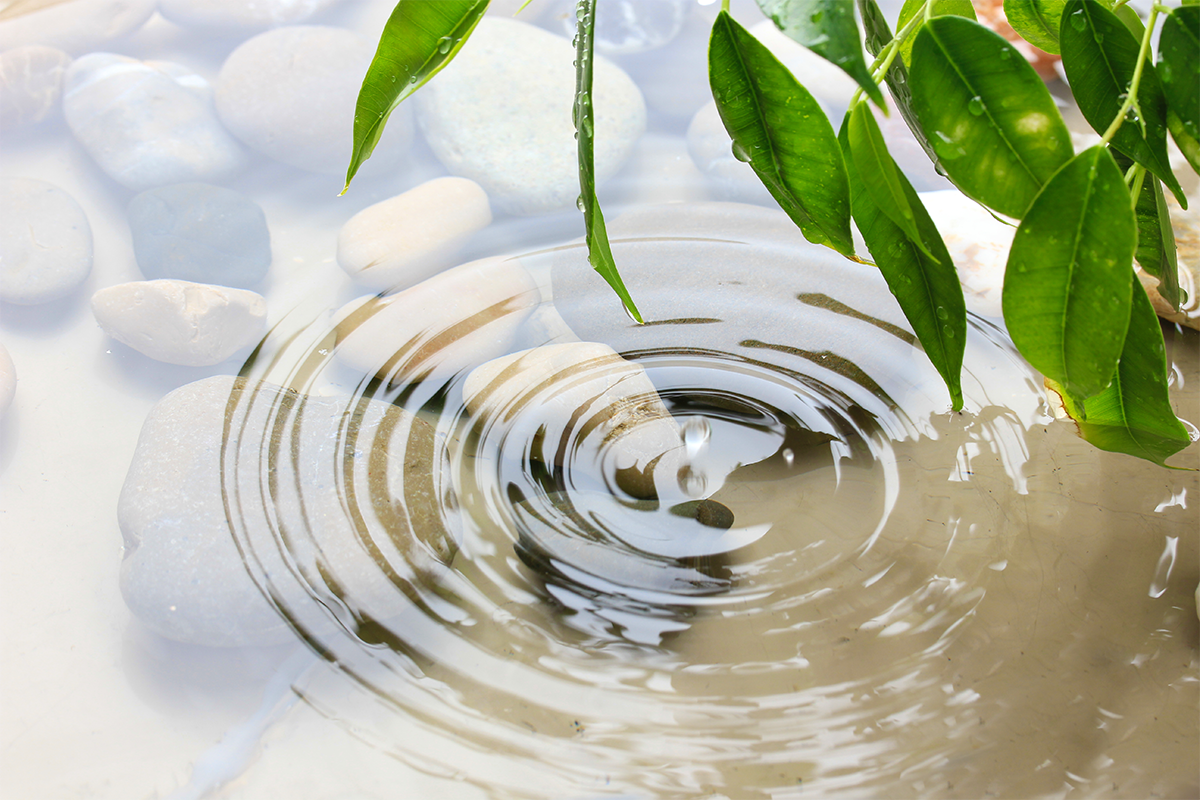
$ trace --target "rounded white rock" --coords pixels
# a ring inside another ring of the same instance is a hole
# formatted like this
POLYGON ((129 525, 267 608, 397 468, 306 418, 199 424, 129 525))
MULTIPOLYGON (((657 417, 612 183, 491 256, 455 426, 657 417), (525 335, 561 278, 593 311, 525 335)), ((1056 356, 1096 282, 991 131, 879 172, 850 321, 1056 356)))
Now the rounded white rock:
POLYGON ((221 363, 239 351, 258 342, 264 332, 266 321, 266 307, 263 297, 250 291, 177 280, 132 281, 97 291, 92 300, 93 313, 101 328, 111 337, 156 360, 186 366, 207 366, 221 363))
POLYGON ((65 52, 56 48, 39 45, 30 45, 13 49, 0 54, 0 128, 9 129, 43 120, 53 111, 59 108, 63 76, 71 62, 71 57, 65 52))
MULTIPOLYGON (((523 22, 486 16, 456 58, 415 96, 418 118, 431 149, 451 173, 473 179, 483 186, 497 207, 509 213, 523 215, 544 213, 572 207, 579 194, 577 157, 572 116, 575 89, 574 50, 569 40, 523 22)), ((617 172, 646 128, 646 114, 643 96, 628 75, 610 61, 597 56, 594 63, 595 173, 598 184, 617 172)))
MULTIPOLYGON (((299 168, 332 175, 343 175, 351 156, 354 112, 357 95, 374 50, 372 44, 349 30, 323 26, 291 26, 268 31, 245 41, 227 57, 216 81, 215 99, 217 112, 228 129, 245 144, 260 153, 299 168)), ((363 165, 364 174, 394 168, 411 144, 413 129, 411 113, 405 104, 394 111, 371 159, 363 165)))
POLYGON ((350 219, 338 232, 337 261, 356 282, 377 290, 392 290, 410 287, 450 266, 468 236, 490 224, 492 217, 487 195, 477 183, 466 178, 444 177, 429 181, 401 194, 364 209, 350 219))
POLYGON ((108 175, 126 187, 139 191, 166 184, 194 181, 220 183, 245 165, 245 153, 215 117, 210 87, 204 79, 179 64, 143 62, 111 53, 94 53, 75 60, 65 78, 63 112, 75 137, 108 175))
POLYGON ((91 269, 93 258, 92 232, 85 212, 67 192, 49 183, 25 178, 0 179, 0 299, 15 304, 30 305, 48 302, 68 295, 85 281, 91 269))
POLYGON ((75 54, 88 53, 108 41, 132 32, 140 27, 151 17, 159 0, 67 0, 62 2, 36 2, 24 4, 29 9, 24 13, 12 13, 11 8, 0 21, 0 51, 36 44, 51 46, 75 54))
POLYGON ((341 0, 257 0, 251 3, 244 0, 159 0, 159 11, 165 19, 180 26, 232 31, 251 30, 299 23, 341 0))
POLYGON ((15 395, 17 382, 16 370, 10 355, 5 347, 0 343, 0 415, 4 414, 10 406, 15 395))

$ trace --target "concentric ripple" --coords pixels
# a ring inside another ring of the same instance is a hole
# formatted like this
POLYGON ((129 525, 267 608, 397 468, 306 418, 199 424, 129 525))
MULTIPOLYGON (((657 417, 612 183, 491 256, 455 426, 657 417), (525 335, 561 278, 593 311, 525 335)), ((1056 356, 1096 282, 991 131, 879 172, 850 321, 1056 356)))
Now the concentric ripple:
POLYGON ((971 697, 945 681, 946 652, 1004 565, 1020 520, 1010 511, 1021 491, 1026 431, 1040 416, 1040 391, 996 327, 974 318, 969 329, 965 412, 952 415, 944 388, 873 268, 844 261, 804 242, 781 213, 755 207, 715 204, 647 209, 612 224, 613 246, 627 283, 652 324, 635 327, 621 313, 576 244, 519 257, 552 300, 535 309, 497 297, 484 318, 447 319, 379 355, 375 365, 347 367, 337 351, 348 338, 317 325, 276 335, 247 371, 247 388, 231 399, 224 463, 229 520, 252 575, 320 660, 299 688, 308 702, 379 748, 423 770, 469 781, 493 797, 770 797, 864 791, 902 779, 917 788, 944 764, 971 697), (489 328, 485 358, 471 361, 462 332, 489 328), (451 342, 454 358, 442 360, 435 341, 451 342), (295 392, 263 388, 259 380, 292 386, 295 392), (474 373, 494 355, 509 359, 474 373), (564 353, 590 353, 560 365, 564 353))

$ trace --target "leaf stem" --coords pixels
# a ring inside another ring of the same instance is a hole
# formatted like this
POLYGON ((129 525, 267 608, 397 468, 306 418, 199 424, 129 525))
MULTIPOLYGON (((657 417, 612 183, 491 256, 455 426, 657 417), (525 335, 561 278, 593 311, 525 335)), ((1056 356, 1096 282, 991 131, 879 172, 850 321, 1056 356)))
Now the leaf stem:
POLYGON ((1126 175, 1125 179, 1129 187, 1131 198, 1131 207, 1136 211, 1137 205, 1142 188, 1146 170, 1144 166, 1135 163, 1126 175))
POLYGON ((1137 59, 1137 63, 1123 102, 1114 119, 1101 138, 1101 143, 1107 145, 1124 122, 1126 115, 1132 108, 1140 121, 1142 115, 1136 98, 1151 42, 1151 37, 1159 11, 1159 7, 1156 3, 1152 8, 1146 24, 1137 59))
MULTIPOLYGON (((881 85, 895 58, 900 52, 899 44, 904 39, 919 25, 924 23, 923 11, 919 10, 903 29, 896 33, 893 37, 880 51, 868 69, 877 85, 881 85)), ((849 105, 849 111, 853 109, 861 100, 864 91, 859 87, 854 94, 849 105)), ((932 4, 927 0, 922 9, 932 8, 932 4)), ((881 110, 887 113, 886 107, 881 110)))
POLYGON ((726 13, 730 13, 730 0, 722 0, 722 11, 726 13))

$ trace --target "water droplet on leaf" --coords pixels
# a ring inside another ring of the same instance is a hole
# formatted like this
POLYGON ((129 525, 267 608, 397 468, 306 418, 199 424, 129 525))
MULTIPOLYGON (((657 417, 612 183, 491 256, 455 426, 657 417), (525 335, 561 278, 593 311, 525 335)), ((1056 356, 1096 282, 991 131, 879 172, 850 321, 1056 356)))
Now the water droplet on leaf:
POLYGON ((967 106, 968 110, 972 115, 977 116, 981 115, 985 109, 984 103, 981 97, 975 96, 970 99, 967 106))

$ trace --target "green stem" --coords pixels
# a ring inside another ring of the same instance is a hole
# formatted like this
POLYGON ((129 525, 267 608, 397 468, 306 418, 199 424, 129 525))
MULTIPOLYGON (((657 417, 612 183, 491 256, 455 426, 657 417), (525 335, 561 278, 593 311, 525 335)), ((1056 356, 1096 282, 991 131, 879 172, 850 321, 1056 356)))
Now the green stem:
POLYGON ((1144 167, 1135 163, 1126 176, 1126 181, 1129 185, 1129 189, 1131 196, 1131 205, 1136 212, 1137 203, 1141 192, 1146 171, 1144 167), (1130 179, 1132 174, 1132 182, 1130 179))
POLYGON ((1152 9, 1148 18, 1139 51, 1136 67, 1126 94, 1124 102, 1110 125, 1101 138, 1101 143, 1107 145, 1120 127, 1130 109, 1134 109, 1140 120, 1141 114, 1137 101, 1137 94, 1150 46, 1151 37, 1159 10, 1157 4, 1152 9))
POLYGON ((726 13, 730 13, 730 0, 722 0, 722 11, 726 13))
MULTIPOLYGON (((919 11, 881 50, 868 69, 877 85, 881 86, 895 58, 900 53, 899 44, 904 39, 919 25, 924 23, 923 11, 919 11)), ((853 109, 860 101, 864 91, 859 87, 854 94, 849 105, 849 111, 853 109)), ((926 2, 922 8, 927 9, 932 7, 932 2, 926 2)))

